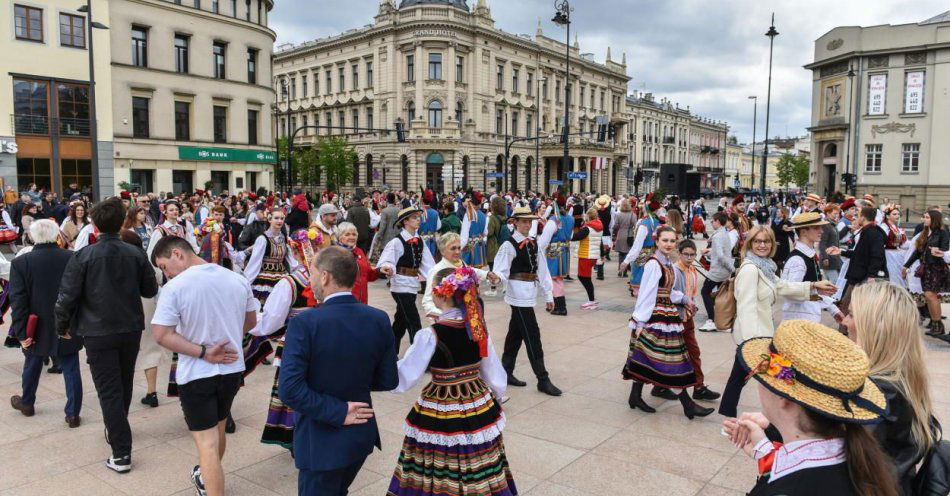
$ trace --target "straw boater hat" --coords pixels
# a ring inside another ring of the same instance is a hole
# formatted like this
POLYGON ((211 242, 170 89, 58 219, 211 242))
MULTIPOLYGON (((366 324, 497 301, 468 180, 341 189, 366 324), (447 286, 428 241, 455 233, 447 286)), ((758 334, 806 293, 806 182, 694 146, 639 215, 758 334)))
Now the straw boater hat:
POLYGON ((869 358, 859 347, 842 334, 818 323, 802 320, 788 320, 779 325, 773 338, 765 337, 747 340, 740 347, 741 364, 748 373, 773 393, 796 403, 823 416, 847 423, 869 424, 879 422, 887 412, 887 403, 882 391, 868 378, 869 358))
POLYGON ((601 196, 596 200, 596 205, 599 207, 604 207, 610 204, 611 198, 607 195, 605 194, 601 196))
POLYGON ((415 214, 421 214, 424 212, 417 206, 413 205, 402 209, 399 212, 397 218, 395 222, 395 226, 401 227, 404 221, 412 215, 415 214))
POLYGON ((797 229, 824 225, 828 224, 818 212, 808 212, 806 213, 802 213, 797 215, 792 218, 792 228, 797 229))
POLYGON ((540 218, 528 207, 517 207, 513 209, 510 219, 516 220, 523 219, 528 219, 532 220, 540 218))
POLYGON ((813 193, 806 195, 806 200, 809 200, 817 203, 821 203, 822 202, 822 198, 817 195, 813 193))

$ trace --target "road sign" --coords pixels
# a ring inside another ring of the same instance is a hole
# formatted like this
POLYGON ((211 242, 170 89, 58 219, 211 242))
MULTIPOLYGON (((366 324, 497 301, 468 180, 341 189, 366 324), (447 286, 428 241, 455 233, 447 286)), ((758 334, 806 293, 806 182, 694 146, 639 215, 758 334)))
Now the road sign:
POLYGON ((550 185, 562 185, 563 183, 563 181, 555 179, 552 179, 548 181, 549 186, 550 185))
POLYGON ((568 179, 577 180, 582 180, 587 179, 588 175, 588 173, 587 172, 579 171, 571 171, 567 173, 567 177, 568 179))
POLYGON ((486 172, 486 177, 499 178, 500 178, 504 177, 504 172, 486 172))

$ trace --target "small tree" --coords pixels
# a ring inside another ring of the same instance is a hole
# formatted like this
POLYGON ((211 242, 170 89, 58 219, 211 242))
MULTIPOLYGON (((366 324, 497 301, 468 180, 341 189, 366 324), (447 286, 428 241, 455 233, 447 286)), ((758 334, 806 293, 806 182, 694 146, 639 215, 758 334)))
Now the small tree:
POLYGON ((321 170, 318 150, 312 147, 308 147, 294 150, 294 167, 297 180, 300 184, 307 185, 314 185, 319 183, 321 170))
POLYGON ((803 189, 808 183, 810 170, 810 164, 808 158, 803 156, 796 156, 786 152, 781 156, 776 164, 779 185, 786 189, 791 183, 803 189))
POLYGON ((796 156, 794 159, 795 163, 792 171, 793 181, 798 187, 804 190, 809 183, 810 169, 810 162, 808 158, 803 156, 796 156))
POLYGON ((326 176, 327 186, 330 191, 336 191, 337 187, 352 179, 354 172, 353 165, 358 158, 358 154, 345 137, 330 137, 320 141, 316 152, 318 156, 316 163, 326 176))

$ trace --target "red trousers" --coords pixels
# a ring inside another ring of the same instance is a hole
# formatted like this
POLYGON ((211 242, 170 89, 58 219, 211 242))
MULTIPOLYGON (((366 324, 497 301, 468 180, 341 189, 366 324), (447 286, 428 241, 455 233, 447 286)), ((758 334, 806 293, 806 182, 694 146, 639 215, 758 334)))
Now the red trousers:
POLYGON ((700 351, 695 334, 695 325, 693 319, 689 318, 684 324, 683 336, 689 360, 694 369, 696 380, 695 387, 698 388, 704 386, 704 376, 701 369, 700 351))

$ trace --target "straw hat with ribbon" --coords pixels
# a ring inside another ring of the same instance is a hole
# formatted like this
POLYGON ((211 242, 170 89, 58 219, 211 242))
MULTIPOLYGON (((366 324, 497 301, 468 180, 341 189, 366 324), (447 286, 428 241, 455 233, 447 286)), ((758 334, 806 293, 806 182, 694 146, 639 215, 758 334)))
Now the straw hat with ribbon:
POLYGON ((822 198, 817 195, 813 193, 806 195, 806 200, 812 201, 816 203, 820 203, 822 202, 822 198))
POLYGON ((740 362, 748 373, 773 393, 803 406, 821 415, 846 423, 866 424, 879 422, 887 413, 887 404, 884 394, 868 377, 869 363, 867 355, 854 343, 840 333, 818 323, 804 320, 787 320, 779 325, 773 338, 765 337, 747 340, 739 347, 740 362))
POLYGON ((532 220, 540 218, 528 207, 517 207, 513 209, 510 219, 516 220, 521 219, 528 219, 532 220))
POLYGON ((413 205, 403 209, 398 212, 397 218, 395 222, 395 226, 401 227, 403 222, 413 214, 421 214, 424 212, 417 206, 413 205))
POLYGON ((826 225, 827 223, 818 212, 807 212, 805 213, 800 213, 792 218, 792 228, 795 229, 826 225))

